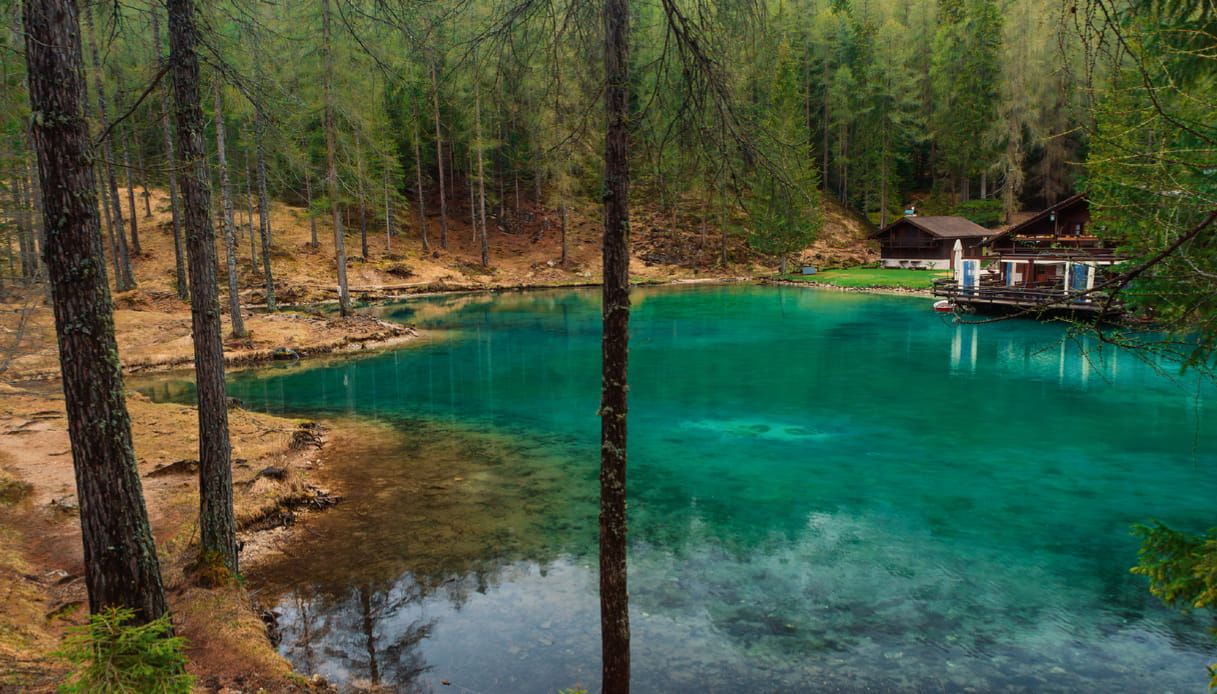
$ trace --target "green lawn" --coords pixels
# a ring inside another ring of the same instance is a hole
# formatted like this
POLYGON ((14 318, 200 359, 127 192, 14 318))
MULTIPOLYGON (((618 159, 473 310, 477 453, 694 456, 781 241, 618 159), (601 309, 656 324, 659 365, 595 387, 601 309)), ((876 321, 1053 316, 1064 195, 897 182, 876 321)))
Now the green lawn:
POLYGON ((884 269, 873 267, 857 267, 848 269, 826 270, 813 275, 789 274, 782 277, 794 281, 808 281, 821 282, 843 287, 893 287, 919 289, 930 289, 933 279, 950 276, 950 271, 895 269, 884 269))

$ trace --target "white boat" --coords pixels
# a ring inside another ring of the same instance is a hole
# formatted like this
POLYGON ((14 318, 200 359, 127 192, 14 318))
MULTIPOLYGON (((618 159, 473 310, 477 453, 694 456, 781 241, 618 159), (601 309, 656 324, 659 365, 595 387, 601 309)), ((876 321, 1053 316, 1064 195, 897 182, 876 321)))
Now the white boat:
POLYGON ((934 310, 938 312, 950 312, 955 311, 951 301, 946 299, 942 299, 935 302, 933 305, 934 310))

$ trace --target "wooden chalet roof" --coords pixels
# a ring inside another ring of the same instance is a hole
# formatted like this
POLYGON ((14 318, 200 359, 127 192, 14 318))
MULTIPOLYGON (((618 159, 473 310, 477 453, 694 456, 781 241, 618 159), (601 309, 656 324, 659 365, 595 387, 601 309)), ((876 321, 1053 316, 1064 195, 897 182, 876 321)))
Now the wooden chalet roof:
POLYGON ((906 216, 896 220, 874 234, 870 238, 879 238, 898 226, 906 224, 912 225, 933 236, 944 239, 982 238, 990 236, 993 232, 963 217, 953 216, 906 216))
POLYGON ((988 245, 1009 236, 1021 234, 1027 229, 1041 222, 1051 214, 1070 208, 1080 203, 1085 204, 1084 194, 1079 193, 1060 201, 1023 221, 989 238, 983 245, 988 245))

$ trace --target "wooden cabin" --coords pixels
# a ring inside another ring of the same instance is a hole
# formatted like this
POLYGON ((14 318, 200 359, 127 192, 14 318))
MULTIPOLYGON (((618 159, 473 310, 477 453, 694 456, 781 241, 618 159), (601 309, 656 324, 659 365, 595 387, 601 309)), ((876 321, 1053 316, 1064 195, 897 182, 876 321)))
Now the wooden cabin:
POLYGON ((922 217, 909 215, 898 219, 871 236, 880 243, 882 267, 890 268, 952 269, 953 248, 957 240, 961 242, 964 258, 979 259, 982 255, 982 242, 994 233, 965 218, 954 216, 930 216, 922 217))
POLYGON ((1110 255, 1110 251, 1103 248, 1102 240, 1092 233, 1089 204, 1082 194, 1078 194, 1057 203, 1026 220, 990 238, 984 245, 997 254, 1071 251, 1084 253, 1095 252, 1099 255, 1110 255))

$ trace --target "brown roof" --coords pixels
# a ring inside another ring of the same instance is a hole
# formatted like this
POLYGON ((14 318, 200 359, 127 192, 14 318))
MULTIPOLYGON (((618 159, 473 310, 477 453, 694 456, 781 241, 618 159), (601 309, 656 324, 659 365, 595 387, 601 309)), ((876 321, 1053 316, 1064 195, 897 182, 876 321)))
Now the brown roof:
POLYGON ((883 235, 900 224, 910 224, 934 236, 946 239, 969 238, 982 238, 992 235, 993 231, 985 228, 963 217, 953 216, 905 216, 891 223, 871 237, 874 238, 883 235))

